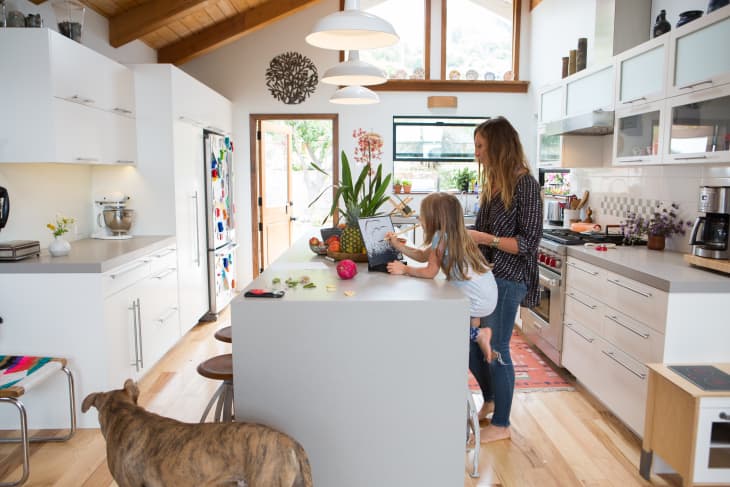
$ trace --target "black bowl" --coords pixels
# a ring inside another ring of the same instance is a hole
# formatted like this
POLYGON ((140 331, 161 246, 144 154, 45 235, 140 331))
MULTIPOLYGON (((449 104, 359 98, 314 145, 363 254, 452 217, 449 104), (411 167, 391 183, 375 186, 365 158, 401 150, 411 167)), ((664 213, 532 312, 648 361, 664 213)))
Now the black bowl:
POLYGON ((691 21, 701 17, 703 14, 703 10, 689 10, 691 11, 686 11, 679 14, 679 19, 675 27, 679 27, 691 21))

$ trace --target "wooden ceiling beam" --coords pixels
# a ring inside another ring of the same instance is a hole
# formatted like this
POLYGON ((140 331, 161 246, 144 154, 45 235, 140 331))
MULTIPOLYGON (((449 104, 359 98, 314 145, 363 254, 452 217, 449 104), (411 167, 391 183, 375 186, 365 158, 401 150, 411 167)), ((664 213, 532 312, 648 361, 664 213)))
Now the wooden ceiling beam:
POLYGON ((220 22, 205 28, 169 45, 163 47, 158 50, 158 63, 182 64, 194 58, 205 54, 224 45, 231 43, 249 33, 266 26, 287 16, 295 13, 320 1, 321 0, 271 0, 220 22))
POLYGON ((208 4, 210 0, 154 0, 137 6, 114 16, 109 19, 109 41, 111 46, 119 47, 127 43, 140 38, 170 23, 181 19, 195 11, 202 9, 208 4))

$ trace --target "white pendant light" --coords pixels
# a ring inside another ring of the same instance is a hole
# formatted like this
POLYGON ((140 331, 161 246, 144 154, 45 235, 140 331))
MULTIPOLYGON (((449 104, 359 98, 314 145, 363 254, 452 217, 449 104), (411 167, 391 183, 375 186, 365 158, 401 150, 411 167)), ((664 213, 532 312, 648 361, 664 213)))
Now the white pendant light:
POLYGON ((338 64, 328 69, 320 80, 321 82, 334 85, 345 86, 357 85, 366 86, 385 83, 387 79, 386 73, 378 67, 360 60, 358 50, 353 50, 348 52, 348 60, 338 64))
POLYGON ((398 42, 399 38, 391 24, 383 19, 359 9, 359 0, 345 0, 345 10, 333 13, 319 20, 310 34, 305 37, 306 42, 316 47, 325 49, 342 50, 370 49, 389 46, 398 42))
POLYGON ((355 105, 374 104, 379 103, 379 98, 377 94, 370 89, 360 86, 347 86, 336 91, 331 97, 329 101, 336 104, 348 104, 355 105))

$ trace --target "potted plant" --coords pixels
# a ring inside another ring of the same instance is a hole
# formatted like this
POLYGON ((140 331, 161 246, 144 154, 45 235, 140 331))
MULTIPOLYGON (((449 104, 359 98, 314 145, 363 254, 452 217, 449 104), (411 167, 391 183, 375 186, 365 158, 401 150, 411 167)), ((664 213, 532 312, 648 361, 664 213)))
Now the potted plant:
POLYGON ((405 180, 405 179, 401 181, 404 193, 410 193, 411 191, 412 184, 409 180, 405 180))
POLYGON ((456 170, 452 177, 452 181, 457 190, 464 192, 468 191, 470 182, 476 179, 476 172, 467 168, 462 168, 461 170, 456 170))
POLYGON ((393 190, 395 194, 399 194, 401 191, 402 187, 402 183, 400 179, 395 179, 394 181, 393 190))
POLYGON ((52 256, 62 256, 67 255, 70 251, 71 247, 70 243, 63 238, 63 235, 69 231, 69 226, 75 222, 74 218, 57 215, 55 224, 49 223, 45 226, 53 232, 54 239, 50 244, 48 248, 49 252, 52 256))
POLYGON ((641 241, 641 236, 647 236, 647 248, 654 250, 662 250, 665 248, 666 238, 676 234, 685 235, 685 227, 690 227, 692 222, 679 219, 677 213, 679 207, 676 203, 672 203, 668 209, 663 202, 658 202, 654 212, 648 216, 638 215, 634 212, 628 214, 625 222, 621 222, 621 227, 624 237, 624 241, 628 244, 633 244, 641 241))

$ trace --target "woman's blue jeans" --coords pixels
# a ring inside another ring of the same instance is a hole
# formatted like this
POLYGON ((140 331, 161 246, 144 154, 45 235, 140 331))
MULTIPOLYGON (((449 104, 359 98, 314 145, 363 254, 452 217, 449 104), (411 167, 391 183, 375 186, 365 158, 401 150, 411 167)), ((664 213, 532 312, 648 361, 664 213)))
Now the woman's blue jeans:
POLYGON ((490 365, 486 362, 479 346, 474 342, 470 342, 469 368, 480 386, 485 402, 494 401, 495 405, 494 412, 491 423, 497 426, 505 427, 510 425, 509 419, 514 391, 515 375, 510 353, 510 343, 517 311, 527 292, 526 283, 497 278, 498 298, 496 307, 492 314, 481 319, 481 327, 487 326, 492 329, 491 345, 493 350, 500 354, 490 365))

